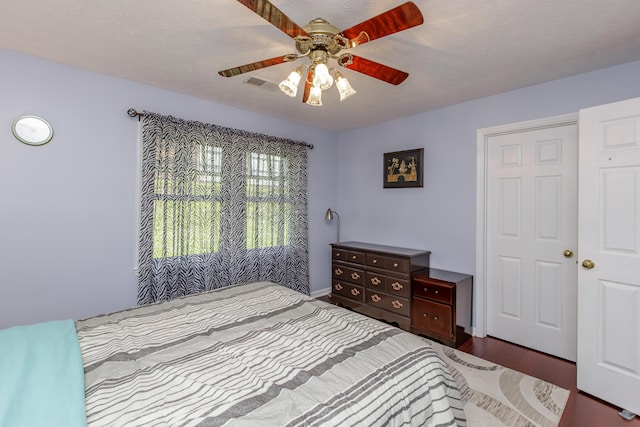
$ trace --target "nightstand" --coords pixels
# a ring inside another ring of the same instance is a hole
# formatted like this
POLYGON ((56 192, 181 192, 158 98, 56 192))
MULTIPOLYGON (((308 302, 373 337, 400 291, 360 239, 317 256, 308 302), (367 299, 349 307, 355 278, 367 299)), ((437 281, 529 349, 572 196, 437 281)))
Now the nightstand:
POLYGON ((412 273, 412 293, 411 332, 425 336, 453 347, 457 347, 470 337, 466 329, 470 332, 471 322, 472 296, 472 287, 473 277, 470 275, 431 268, 427 268, 412 273))

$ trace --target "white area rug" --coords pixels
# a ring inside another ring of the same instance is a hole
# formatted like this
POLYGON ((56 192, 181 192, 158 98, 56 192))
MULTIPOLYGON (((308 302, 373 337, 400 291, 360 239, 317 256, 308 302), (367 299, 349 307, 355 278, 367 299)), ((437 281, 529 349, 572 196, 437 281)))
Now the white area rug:
POLYGON ((521 373, 449 347, 427 340, 431 343, 448 365, 452 374, 460 385, 468 426, 474 427, 479 426, 531 426, 554 427, 558 425, 570 393, 569 391, 542 380, 521 373))

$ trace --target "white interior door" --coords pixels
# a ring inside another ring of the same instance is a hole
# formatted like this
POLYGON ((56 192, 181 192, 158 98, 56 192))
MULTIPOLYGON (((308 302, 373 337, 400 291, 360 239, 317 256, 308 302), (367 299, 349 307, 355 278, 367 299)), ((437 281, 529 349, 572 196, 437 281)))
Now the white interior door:
POLYGON ((579 389, 640 415, 640 98, 629 100, 582 110, 579 115, 580 131, 579 253, 580 257, 578 299, 578 337, 577 384, 579 389))
POLYGON ((576 361, 576 287, 577 273, 575 252, 577 248, 577 125, 573 123, 490 136, 487 145, 486 218, 486 280, 487 334, 570 360, 576 361))

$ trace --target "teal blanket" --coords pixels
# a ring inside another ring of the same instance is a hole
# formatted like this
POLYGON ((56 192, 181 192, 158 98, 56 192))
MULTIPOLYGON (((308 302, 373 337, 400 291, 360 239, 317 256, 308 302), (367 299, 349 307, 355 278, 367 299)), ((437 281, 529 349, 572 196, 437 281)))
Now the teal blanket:
POLYGON ((74 322, 70 320, 63 320, 9 328, 0 331, 0 426, 18 427, 23 426, 86 426, 84 390, 84 370, 74 322))

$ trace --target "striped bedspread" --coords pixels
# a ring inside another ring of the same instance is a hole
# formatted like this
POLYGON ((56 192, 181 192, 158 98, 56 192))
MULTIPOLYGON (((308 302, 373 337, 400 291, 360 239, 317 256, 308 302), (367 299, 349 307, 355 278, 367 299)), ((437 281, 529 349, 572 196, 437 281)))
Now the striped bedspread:
POLYGON ((421 339, 401 330, 271 283, 252 283, 78 321, 76 326, 84 364, 87 419, 90 426, 373 426, 465 425, 465 418, 456 384, 435 351, 421 339))

